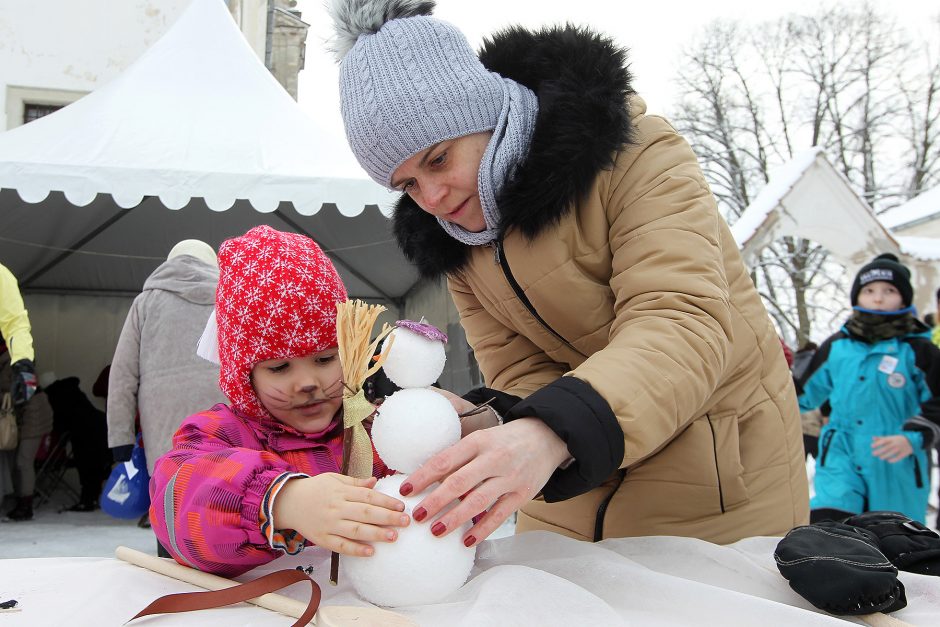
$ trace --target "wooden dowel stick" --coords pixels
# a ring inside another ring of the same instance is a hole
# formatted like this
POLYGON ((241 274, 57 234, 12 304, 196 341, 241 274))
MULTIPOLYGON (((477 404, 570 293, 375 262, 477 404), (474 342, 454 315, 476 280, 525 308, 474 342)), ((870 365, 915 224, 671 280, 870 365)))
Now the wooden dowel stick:
POLYGON ((912 624, 894 617, 888 614, 882 613, 875 613, 871 614, 857 616, 856 617, 872 627, 914 627, 912 624))
MULTIPOLYGON (((235 581, 180 565, 171 559, 160 558, 120 545, 116 550, 116 557, 121 560, 148 570, 209 590, 220 590, 231 587, 240 583, 235 581)), ((333 606, 321 606, 314 619, 313 624, 319 627, 338 627, 354 621, 357 626, 366 627, 415 627, 410 619, 389 611, 373 607, 333 606)), ((247 602, 272 611, 298 619, 306 608, 306 603, 275 593, 268 593, 247 602)))

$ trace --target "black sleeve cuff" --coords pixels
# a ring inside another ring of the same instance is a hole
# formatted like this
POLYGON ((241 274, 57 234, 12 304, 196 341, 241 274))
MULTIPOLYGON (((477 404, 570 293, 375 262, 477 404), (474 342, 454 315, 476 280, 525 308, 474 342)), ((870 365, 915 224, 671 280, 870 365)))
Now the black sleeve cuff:
POLYGON ((125 462, 130 461, 133 451, 134 445, 123 445, 111 448, 112 457, 115 462, 125 462))
POLYGON ((565 469, 555 470, 542 492, 546 502, 557 502, 582 494, 599 485, 618 469, 624 457, 624 435, 615 415, 606 400, 586 382, 574 377, 562 377, 513 406, 504 416, 505 421, 528 416, 538 417, 565 441, 575 461, 565 469))
POLYGON ((483 403, 495 398, 489 405, 501 416, 504 416, 510 409, 522 400, 521 398, 504 392, 485 387, 479 387, 471 390, 463 395, 464 399, 476 405, 483 403))
POLYGON ((923 449, 930 451, 940 440, 940 426, 929 420, 921 416, 914 416, 906 421, 902 426, 902 430, 920 432, 923 437, 923 449))

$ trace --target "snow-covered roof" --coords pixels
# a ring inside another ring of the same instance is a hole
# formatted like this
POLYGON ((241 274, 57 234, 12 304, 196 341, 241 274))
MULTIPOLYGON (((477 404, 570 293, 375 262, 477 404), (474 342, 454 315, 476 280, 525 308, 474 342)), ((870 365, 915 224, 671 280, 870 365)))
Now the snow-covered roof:
POLYGON ((812 148, 797 155, 791 160, 772 170, 767 183, 735 223, 731 227, 732 234, 739 246, 743 248, 796 184, 822 151, 822 148, 812 148))
POLYGON ((905 203, 889 210, 878 217, 887 228, 894 229, 940 214, 940 184, 922 193, 905 203))
POLYGON ((732 232, 747 263, 751 263, 761 249, 779 237, 788 236, 804 237, 823 245, 838 258, 850 265, 859 264, 882 252, 899 252, 898 244, 886 228, 877 220, 868 204, 853 189, 846 178, 834 168, 820 149, 814 148, 797 155, 790 161, 772 171, 768 183, 732 227, 732 232))
POLYGON ((940 238, 905 236, 897 236, 896 234, 895 239, 898 243, 903 254, 925 261, 940 261, 940 238))

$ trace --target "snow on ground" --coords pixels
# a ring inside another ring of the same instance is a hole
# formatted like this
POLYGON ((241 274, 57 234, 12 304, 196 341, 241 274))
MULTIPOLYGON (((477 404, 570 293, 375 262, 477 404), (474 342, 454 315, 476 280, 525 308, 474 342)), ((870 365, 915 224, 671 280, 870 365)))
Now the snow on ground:
MULTIPOLYGON (((137 527, 137 520, 121 520, 110 517, 100 510, 93 512, 60 512, 64 507, 73 504, 62 491, 53 495, 53 499, 36 509, 33 520, 24 522, 0 522, 0 559, 42 557, 113 557, 116 547, 123 545, 150 554, 156 555, 156 540, 151 530, 137 527)), ((940 473, 935 463, 933 470, 930 502, 931 506, 927 519, 928 525, 938 529, 938 502, 937 489, 940 484, 940 473)), ((491 539, 512 535, 514 528, 513 520, 509 520, 490 536, 491 539)), ((810 458, 807 464, 807 471, 811 481, 815 470, 815 462, 810 458)), ((3 514, 13 507, 13 500, 9 498, 3 503, 3 514)), ((67 476, 70 481, 77 487, 77 476, 67 476)))
MULTIPOLYGON (((92 512, 59 512, 75 502, 62 490, 53 493, 51 500, 34 509, 34 517, 31 521, 11 522, 0 522, 0 558, 65 557, 113 557, 116 547, 123 545, 156 556, 156 540, 152 530, 138 527, 137 520, 122 520, 111 517, 100 510, 92 512)), ((71 468, 65 479, 78 488, 77 473, 71 468)), ((3 503, 2 515, 6 514, 15 504, 12 498, 7 498, 3 503)))

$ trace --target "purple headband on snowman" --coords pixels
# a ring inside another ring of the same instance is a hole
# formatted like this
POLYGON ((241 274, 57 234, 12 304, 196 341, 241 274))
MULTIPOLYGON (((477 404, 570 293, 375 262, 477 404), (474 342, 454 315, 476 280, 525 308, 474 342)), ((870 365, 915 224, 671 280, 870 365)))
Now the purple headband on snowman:
POLYGON ((409 320, 400 320, 395 323, 395 327, 407 329, 433 341, 439 341, 447 344, 448 339, 446 334, 436 327, 424 322, 409 320))

